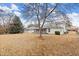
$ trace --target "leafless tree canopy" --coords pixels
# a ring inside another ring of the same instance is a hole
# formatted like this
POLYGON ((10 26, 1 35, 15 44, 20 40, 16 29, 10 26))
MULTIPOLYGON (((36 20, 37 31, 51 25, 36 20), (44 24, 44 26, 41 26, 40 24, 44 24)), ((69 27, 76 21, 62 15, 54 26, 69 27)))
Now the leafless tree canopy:
POLYGON ((41 37, 42 32, 41 34, 41 29, 42 29, 48 16, 50 16, 51 13, 55 10, 58 5, 59 4, 53 4, 51 8, 49 8, 49 4, 45 3, 46 4, 39 3, 36 3, 32 4, 25 4, 27 7, 27 12, 28 10, 27 14, 30 14, 31 12, 31 16, 33 13, 34 17, 35 15, 38 22, 39 32, 41 37))

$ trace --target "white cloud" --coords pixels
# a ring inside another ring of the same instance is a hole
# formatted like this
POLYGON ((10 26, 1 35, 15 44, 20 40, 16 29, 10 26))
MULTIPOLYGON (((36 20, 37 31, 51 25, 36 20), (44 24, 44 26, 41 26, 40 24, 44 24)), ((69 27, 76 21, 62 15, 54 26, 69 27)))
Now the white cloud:
POLYGON ((21 13, 16 11, 13 13, 17 15, 17 16, 21 16, 21 13))
POLYGON ((70 16, 72 23, 72 25, 77 26, 79 26, 79 13, 70 13, 72 14, 67 14, 69 18, 70 16))
POLYGON ((18 15, 16 16, 21 16, 21 13, 17 11, 19 11, 18 7, 14 4, 12 4, 11 7, 11 11, 14 10, 14 14, 18 15))
POLYGON ((24 28, 27 28, 28 25, 32 23, 30 22, 26 22, 26 20, 22 19, 21 20, 22 24, 23 22, 24 28))
POLYGON ((78 16, 78 13, 72 13, 73 16, 78 16))
POLYGON ((11 10, 19 10, 17 6, 14 4, 11 5, 11 10))
POLYGON ((68 16, 73 17, 79 17, 79 13, 70 13, 72 14, 67 14, 68 16))
POLYGON ((3 7, 1 6, 0 5, 0 9, 4 10, 6 12, 11 12, 11 9, 6 6, 3 7))
POLYGON ((8 13, 11 12, 13 11, 11 10, 14 10, 14 14, 18 15, 16 16, 21 16, 21 13, 17 11, 19 11, 18 7, 14 4, 12 4, 11 7, 12 8, 10 8, 6 6, 0 6, 0 10, 1 9, 8 13))

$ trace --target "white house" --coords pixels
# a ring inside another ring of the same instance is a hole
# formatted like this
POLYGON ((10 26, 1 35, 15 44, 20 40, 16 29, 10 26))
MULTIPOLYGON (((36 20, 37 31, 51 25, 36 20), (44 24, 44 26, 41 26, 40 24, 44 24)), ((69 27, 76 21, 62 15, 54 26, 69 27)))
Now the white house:
MULTIPOLYGON (((42 29, 42 33, 52 34, 56 34, 59 33, 60 35, 63 34, 68 33, 68 30, 71 25, 72 25, 69 19, 66 15, 63 15, 57 10, 55 10, 55 13, 54 11, 53 16, 56 16, 52 18, 51 16, 48 20, 47 18, 46 21, 42 29), (66 18, 63 17, 65 16, 66 18)), ((37 24, 32 24, 32 25, 27 27, 27 29, 25 29, 25 31, 30 32, 39 33, 39 26, 38 28, 37 24)), ((52 14, 51 13, 51 15, 52 15, 52 14)))
MULTIPOLYGON (((25 29, 24 28, 25 32, 35 33, 39 33, 39 28, 37 24, 31 24, 26 28, 25 29)), ((43 29, 41 29, 42 33, 46 34, 48 29, 48 28, 43 27, 43 29)))
MULTIPOLYGON (((60 21, 58 22, 54 22, 50 24, 50 23, 44 25, 44 27, 42 29, 42 33, 45 34, 55 34, 59 33, 59 35, 65 34, 67 32, 67 28, 65 23, 60 21)), ((30 24, 25 30, 26 32, 39 33, 39 28, 37 24, 30 24)))
POLYGON ((56 34, 58 31, 61 36, 61 34, 65 34, 67 31, 67 29, 64 22, 55 22, 53 23, 48 25, 48 29, 47 33, 50 34, 56 34))

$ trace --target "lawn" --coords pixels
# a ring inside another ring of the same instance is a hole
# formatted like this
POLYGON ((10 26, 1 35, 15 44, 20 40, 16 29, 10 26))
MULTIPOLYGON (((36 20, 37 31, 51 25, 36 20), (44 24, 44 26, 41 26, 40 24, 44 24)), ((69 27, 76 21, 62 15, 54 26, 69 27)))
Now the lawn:
POLYGON ((52 56, 50 55, 55 56, 56 55, 60 56, 67 55, 65 56, 74 55, 79 55, 79 35, 74 32, 69 32, 68 34, 62 35, 49 35, 45 34, 47 35, 44 34, 42 38, 37 37, 40 35, 31 33, 13 34, 1 35, 0 36, 0 55, 3 56, 29 56, 27 55, 31 56, 29 55, 34 56, 52 56))

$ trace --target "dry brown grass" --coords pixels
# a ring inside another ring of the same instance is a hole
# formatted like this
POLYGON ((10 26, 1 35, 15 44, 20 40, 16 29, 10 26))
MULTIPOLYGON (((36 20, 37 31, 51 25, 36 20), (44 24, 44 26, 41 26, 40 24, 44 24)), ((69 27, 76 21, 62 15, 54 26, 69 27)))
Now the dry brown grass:
POLYGON ((12 56, 20 55, 18 56, 22 55, 20 56, 31 55, 37 55, 35 56, 40 55, 47 55, 45 56, 50 55, 79 55, 79 35, 74 32, 70 32, 69 34, 63 35, 43 35, 42 39, 41 37, 40 39, 37 34, 28 33, 18 34, 12 34, 4 35, 0 35, 0 55, 4 56, 6 56, 4 55, 9 56, 7 55, 12 56))

